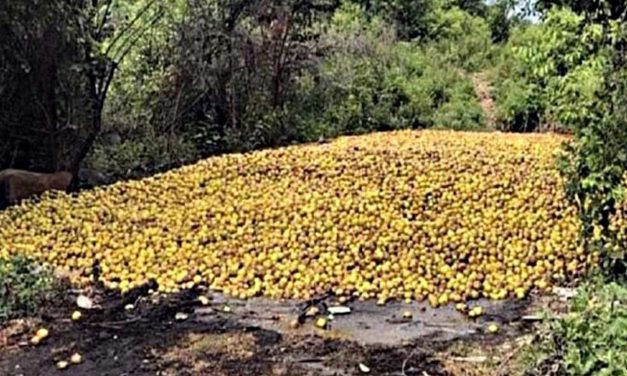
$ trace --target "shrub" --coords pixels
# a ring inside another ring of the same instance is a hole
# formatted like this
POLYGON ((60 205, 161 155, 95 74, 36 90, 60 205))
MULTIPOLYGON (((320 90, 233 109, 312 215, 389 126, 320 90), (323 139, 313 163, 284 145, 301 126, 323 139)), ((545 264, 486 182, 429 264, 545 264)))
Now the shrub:
POLYGON ((627 287, 616 282, 610 283, 596 282, 579 288, 573 303, 571 312, 561 319, 553 319, 548 321, 543 335, 533 347, 529 357, 529 375, 544 375, 548 374, 581 376, 594 375, 622 375, 627 369, 627 359, 624 354, 627 347, 627 287))
POLYGON ((367 20, 357 6, 346 6, 335 14, 325 40, 327 44, 337 46, 337 50, 325 60, 321 76, 321 87, 329 101, 321 118, 327 129, 331 129, 333 134, 358 133, 405 128, 423 128, 437 125, 448 127, 450 122, 456 128, 479 128, 483 126, 483 117, 470 80, 463 75, 458 68, 446 60, 434 47, 422 47, 414 43, 398 42, 394 34, 381 18, 367 20))
POLYGON ((495 98, 498 119, 503 129, 515 131, 530 131, 548 126, 557 127, 570 127, 573 123, 594 121, 594 107, 597 102, 596 93, 602 86, 605 68, 607 64, 608 51, 600 46, 603 35, 603 31, 600 25, 585 22, 584 18, 567 9, 556 8, 548 12, 543 23, 524 27, 515 31, 503 52, 496 79, 495 98))
POLYGON ((441 5, 438 0, 352 0, 351 3, 361 5, 369 18, 380 18, 384 19, 401 39, 406 41, 418 38, 426 38, 430 35, 433 21, 433 14, 441 5))
POLYGON ((114 180, 141 177, 197 159, 198 154, 193 143, 185 139, 184 135, 151 135, 148 130, 142 132, 132 131, 128 136, 116 142, 112 142, 111 138, 104 136, 96 144, 85 162, 87 167, 110 176, 114 180))
POLYGON ((16 256, 11 258, 0 258, 0 325, 7 320, 27 315, 35 314, 46 299, 53 290, 54 284, 54 280, 51 273, 43 267, 21 256, 16 256))
POLYGON ((492 47, 490 27, 484 19, 479 17, 474 16, 456 7, 449 9, 441 9, 436 12, 436 19, 432 33, 432 42, 438 54, 442 56, 453 65, 464 69, 468 71, 477 71, 485 67, 487 63, 492 57, 492 47))

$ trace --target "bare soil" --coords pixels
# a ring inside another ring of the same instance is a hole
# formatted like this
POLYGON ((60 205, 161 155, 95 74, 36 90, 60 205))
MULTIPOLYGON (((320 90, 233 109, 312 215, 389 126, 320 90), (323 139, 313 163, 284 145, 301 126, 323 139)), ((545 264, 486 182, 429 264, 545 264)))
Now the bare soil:
POLYGON ((481 106, 486 116, 486 124, 488 129, 496 129, 496 119, 495 106, 494 101, 491 94, 491 87, 489 82, 485 75, 486 74, 478 73, 472 75, 472 80, 476 95, 477 95, 480 101, 481 106))
MULTIPOLYGON (((335 317, 327 331, 315 328, 312 317, 305 317, 297 328, 292 323, 304 310, 304 302, 272 302, 262 299, 247 301, 230 300, 219 294, 195 290, 167 296, 139 292, 122 297, 115 293, 96 294, 94 301, 100 303, 100 308, 83 312, 83 318, 75 323, 70 319, 76 296, 70 293, 52 305, 37 319, 13 321, 0 330, 0 375, 170 375, 359 375, 367 373, 374 375, 448 375, 467 374, 450 360, 456 353, 460 353, 459 346, 468 343, 484 348, 498 348, 529 329, 519 318, 528 308, 527 304, 505 304, 488 307, 489 314, 478 322, 461 321, 455 323, 451 312, 440 314, 417 307, 411 308, 417 318, 402 321, 398 315, 401 303, 375 308, 367 302, 352 302, 353 314, 335 317), (36 347, 27 341, 41 325, 49 330, 51 335, 36 347), (81 353, 83 361, 62 371, 55 369, 56 362, 69 359, 76 352, 81 353), (485 334, 482 329, 487 321, 500 323, 504 329, 499 335, 485 334), (197 298, 200 293, 213 298, 210 304, 203 306, 197 298), (398 335, 404 332, 414 333, 414 336, 398 335), (188 316, 182 320, 181 312, 188 316)), ((325 309, 327 303, 321 301, 321 310, 325 309)))

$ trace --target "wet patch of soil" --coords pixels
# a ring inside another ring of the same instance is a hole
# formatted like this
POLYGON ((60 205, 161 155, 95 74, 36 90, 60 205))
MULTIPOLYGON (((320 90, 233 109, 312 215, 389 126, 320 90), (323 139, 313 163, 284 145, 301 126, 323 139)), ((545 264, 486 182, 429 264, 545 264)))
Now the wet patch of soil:
MULTIPOLYGON (((450 375, 436 354, 459 339, 490 342, 498 341, 512 334, 506 332, 498 336, 482 334, 483 321, 467 322, 453 312, 444 310, 437 312, 413 306, 414 312, 424 312, 408 322, 395 318, 403 308, 399 303, 377 308, 369 303, 352 302, 353 314, 335 317, 329 330, 316 329, 311 318, 296 329, 289 323, 300 314, 297 302, 272 302, 265 300, 235 301, 216 294, 202 293, 213 298, 209 304, 200 304, 197 290, 166 296, 152 295, 144 291, 122 297, 114 293, 102 294, 93 300, 99 303, 99 308, 83 311, 83 319, 71 321, 71 313, 76 309, 75 296, 69 295, 55 306, 48 307, 37 323, 21 324, 21 330, 11 330, 11 325, 6 326, 0 333, 10 333, 0 345, 0 375, 125 375, 290 375, 362 375, 366 369, 372 375, 450 375), (82 354, 82 362, 59 372, 54 365, 61 360, 68 360, 73 353, 82 354), (29 344, 29 339, 41 325, 49 330, 50 336, 36 346, 29 344)), ((505 313, 518 317, 521 308, 515 304, 492 307, 495 316, 483 319, 510 321, 510 317, 502 318, 505 313)))

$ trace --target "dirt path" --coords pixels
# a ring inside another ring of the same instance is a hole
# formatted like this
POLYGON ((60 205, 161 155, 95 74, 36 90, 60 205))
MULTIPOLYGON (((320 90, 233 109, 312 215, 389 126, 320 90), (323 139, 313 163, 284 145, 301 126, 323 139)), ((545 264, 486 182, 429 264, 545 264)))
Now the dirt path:
POLYGON ((495 105, 493 99, 491 95, 491 86, 484 73, 475 73, 471 76, 475 92, 478 97, 480 101, 481 106, 486 116, 486 124, 487 128, 492 130, 496 129, 496 124, 495 105))
POLYGON ((489 343, 500 343, 520 333, 520 329, 513 320, 521 314, 522 305, 500 304, 486 306, 489 314, 477 322, 461 321, 453 310, 431 310, 412 307, 415 317, 408 320, 398 320, 402 303, 394 303, 381 308, 370 302, 353 302, 349 304, 355 311, 347 316, 337 316, 328 330, 317 329, 313 324, 314 318, 305 318, 301 325, 294 329, 292 322, 303 309, 295 302, 278 302, 260 298, 246 301, 228 299, 219 294, 211 294, 212 300, 206 305, 199 303, 197 290, 164 297, 153 295, 138 298, 131 309, 127 309, 128 300, 114 294, 101 298, 101 309, 87 311, 78 323, 68 319, 74 309, 73 297, 49 309, 42 317, 42 323, 27 325, 11 334, 3 347, 0 343, 0 375, 28 376, 61 374, 55 367, 56 362, 68 359, 75 352, 82 354, 83 362, 65 369, 62 374, 80 376, 103 375, 229 375, 364 375, 360 363, 374 375, 455 375, 438 354, 460 341, 469 341, 484 346, 489 343), (27 341, 37 328, 42 325, 49 329, 51 336, 38 346, 31 346, 27 341), (504 330, 498 335, 484 334, 480 329, 486 321, 499 320, 504 330))

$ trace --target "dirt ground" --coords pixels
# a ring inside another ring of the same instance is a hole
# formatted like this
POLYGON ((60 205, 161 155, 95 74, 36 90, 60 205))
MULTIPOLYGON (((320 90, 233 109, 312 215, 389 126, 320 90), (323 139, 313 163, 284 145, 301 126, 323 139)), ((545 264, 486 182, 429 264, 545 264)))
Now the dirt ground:
POLYGON ((522 346, 516 345, 528 339, 529 324, 520 318, 531 310, 528 302, 487 305, 487 314, 478 321, 470 321, 454 310, 438 309, 394 303, 382 307, 366 302, 349 302, 353 313, 343 316, 335 316, 328 329, 315 328, 315 317, 307 317, 304 313, 314 310, 324 313, 334 298, 321 299, 315 302, 274 302, 263 299, 247 301, 230 300, 219 294, 196 290, 168 296, 161 296, 141 291, 122 297, 114 293, 92 295, 99 308, 84 311, 81 321, 71 321, 71 314, 76 308, 76 294, 69 294, 48 308, 39 318, 13 321, 0 330, 0 375, 178 375, 380 375, 419 376, 508 374, 512 371, 505 365, 522 346), (54 365, 78 352, 83 361, 60 372, 54 365), (50 336, 37 346, 30 345, 29 338, 42 326, 49 330, 50 336), (501 329, 498 334, 487 334, 484 329, 489 322, 497 322, 501 329), (412 319, 402 319, 400 312, 408 307, 414 312, 412 319), (204 306, 198 299, 199 294, 210 297, 210 302, 204 306), (300 317, 301 324, 296 326, 295 321, 300 317))

